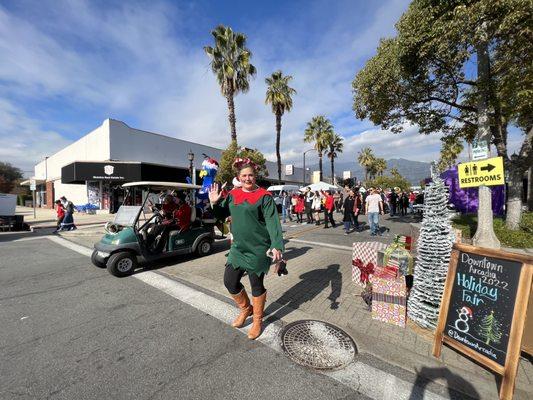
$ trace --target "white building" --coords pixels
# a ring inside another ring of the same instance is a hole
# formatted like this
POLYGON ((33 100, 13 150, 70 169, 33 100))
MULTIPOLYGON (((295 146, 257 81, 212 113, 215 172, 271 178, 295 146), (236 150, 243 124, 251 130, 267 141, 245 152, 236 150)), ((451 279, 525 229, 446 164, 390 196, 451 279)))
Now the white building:
MULTIPOLYGON (((43 207, 52 208, 54 200, 64 195, 76 205, 92 204, 104 210, 116 210, 123 197, 123 192, 120 186, 126 182, 144 180, 173 181, 184 181, 189 174, 189 162, 188 155, 191 151, 194 155, 193 165, 199 170, 205 154, 220 161, 221 149, 132 128, 119 120, 107 119, 96 129, 36 165, 34 178, 37 183, 37 203, 43 207)), ((285 176, 286 167, 282 167, 282 182, 289 184, 303 184, 302 168, 293 168, 293 175, 285 176)), ((267 161, 268 176, 265 181, 277 183, 277 163, 267 161)))

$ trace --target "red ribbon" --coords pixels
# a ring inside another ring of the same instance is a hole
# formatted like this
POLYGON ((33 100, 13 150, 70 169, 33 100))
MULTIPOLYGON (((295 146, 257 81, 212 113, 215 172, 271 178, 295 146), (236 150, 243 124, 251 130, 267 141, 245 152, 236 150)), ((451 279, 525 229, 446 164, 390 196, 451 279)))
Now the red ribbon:
POLYGON ((365 283, 369 282, 369 277, 374 271, 374 264, 370 262, 365 266, 361 259, 356 259, 352 261, 353 265, 360 269, 361 272, 360 277, 360 281, 361 283, 365 283))

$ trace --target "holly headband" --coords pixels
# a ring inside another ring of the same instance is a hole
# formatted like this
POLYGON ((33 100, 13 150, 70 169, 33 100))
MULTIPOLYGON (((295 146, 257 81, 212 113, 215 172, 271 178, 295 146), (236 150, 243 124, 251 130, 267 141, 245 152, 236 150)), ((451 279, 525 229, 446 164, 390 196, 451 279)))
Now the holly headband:
POLYGON ((255 171, 253 172, 257 172, 259 166, 248 158, 241 158, 239 157, 234 160, 232 167, 238 171, 239 171, 245 166, 250 167, 255 171))

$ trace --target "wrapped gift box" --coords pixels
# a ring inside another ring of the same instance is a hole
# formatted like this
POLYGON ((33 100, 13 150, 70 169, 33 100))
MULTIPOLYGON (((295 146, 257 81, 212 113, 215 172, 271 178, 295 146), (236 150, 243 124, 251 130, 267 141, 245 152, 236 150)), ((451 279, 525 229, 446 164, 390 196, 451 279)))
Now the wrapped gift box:
POLYGON ((406 250, 401 248, 396 248, 392 249, 388 248, 388 249, 378 251, 377 260, 377 265, 381 267, 387 267, 385 266, 393 267, 397 268, 400 276, 412 275, 414 262, 413 258, 410 253, 406 250))
POLYGON ((378 250, 383 250, 388 247, 387 244, 376 242, 353 242, 352 269, 352 280, 358 284, 364 287, 366 283, 367 274, 371 274, 374 266, 377 264, 377 255, 378 250), (361 269, 363 269, 363 280, 361 277, 361 269))
POLYGON ((396 235, 395 242, 402 244, 405 249, 410 251, 412 247, 412 236, 396 235))
POLYGON ((384 322, 405 328, 406 318, 406 288, 404 278, 392 279, 383 277, 376 274, 371 277, 372 289, 372 318, 384 322))

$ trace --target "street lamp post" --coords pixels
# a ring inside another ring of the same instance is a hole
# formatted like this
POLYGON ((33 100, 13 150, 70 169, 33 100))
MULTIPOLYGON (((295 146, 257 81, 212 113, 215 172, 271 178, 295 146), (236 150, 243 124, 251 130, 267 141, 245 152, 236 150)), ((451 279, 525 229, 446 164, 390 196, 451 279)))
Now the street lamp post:
POLYGON ((313 148, 311 149, 309 149, 303 152, 303 184, 305 187, 306 183, 306 153, 307 153, 316 149, 313 148))
POLYGON ((194 153, 192 153, 192 150, 189 150, 188 156, 189 164, 189 173, 191 178, 191 182, 194 183, 193 173, 193 169, 194 153))

